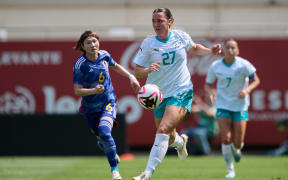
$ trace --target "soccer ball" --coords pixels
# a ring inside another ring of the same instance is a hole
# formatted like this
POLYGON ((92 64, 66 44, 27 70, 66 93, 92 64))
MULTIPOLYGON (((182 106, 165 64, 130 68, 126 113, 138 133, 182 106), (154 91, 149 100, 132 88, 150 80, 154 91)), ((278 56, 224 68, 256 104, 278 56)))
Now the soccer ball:
POLYGON ((137 97, 138 101, 143 108, 148 109, 153 109, 157 107, 162 101, 162 94, 158 86, 157 86, 153 84, 144 84, 146 85, 142 86, 138 93, 137 97))

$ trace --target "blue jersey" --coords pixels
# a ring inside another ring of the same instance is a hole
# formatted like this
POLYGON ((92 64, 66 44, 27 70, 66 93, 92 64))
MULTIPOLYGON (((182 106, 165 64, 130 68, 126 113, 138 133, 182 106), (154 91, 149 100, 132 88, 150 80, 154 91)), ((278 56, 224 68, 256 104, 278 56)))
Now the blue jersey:
POLYGON ((86 96, 82 97, 81 109, 80 109, 83 114, 89 114, 95 112, 99 112, 103 111, 106 105, 110 103, 115 104, 117 100, 111 80, 108 67, 111 66, 115 66, 115 62, 111 56, 108 52, 103 50, 98 50, 98 57, 95 62, 88 60, 84 54, 80 56, 74 65, 73 70, 73 84, 79 84, 83 86, 83 88, 95 88, 97 84, 102 84, 105 88, 103 93, 86 96))

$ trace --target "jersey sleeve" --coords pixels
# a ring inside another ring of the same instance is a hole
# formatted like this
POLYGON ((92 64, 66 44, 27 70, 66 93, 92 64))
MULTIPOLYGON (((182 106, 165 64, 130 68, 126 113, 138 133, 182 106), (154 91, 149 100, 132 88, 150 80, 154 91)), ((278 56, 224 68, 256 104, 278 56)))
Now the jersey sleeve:
POLYGON ((245 62, 246 71, 245 74, 246 76, 250 76, 254 74, 256 72, 256 68, 248 61, 247 60, 243 62, 245 62))
POLYGON ((148 64, 147 58, 148 60, 150 56, 149 45, 149 39, 147 38, 145 39, 144 39, 133 61, 133 62, 138 65, 145 67, 149 67, 149 62, 148 64))
POLYGON ((214 63, 211 65, 210 66, 207 73, 206 80, 205 79, 206 83, 211 84, 212 84, 216 81, 216 77, 217 78, 215 73, 214 70, 215 63, 214 63))
POLYGON ((104 50, 101 50, 101 53, 105 54, 106 58, 105 59, 107 62, 109 66, 115 66, 116 62, 115 61, 112 57, 110 53, 104 50))
POLYGON ((83 72, 81 71, 81 67, 82 65, 82 70, 84 69, 84 65, 81 64, 84 64, 80 62, 79 64, 78 60, 74 65, 73 70, 73 84, 83 84, 83 72))
POLYGON ((185 48, 188 53, 189 49, 191 49, 195 44, 190 35, 183 31, 181 31, 182 37, 184 38, 185 44, 186 45, 185 48))

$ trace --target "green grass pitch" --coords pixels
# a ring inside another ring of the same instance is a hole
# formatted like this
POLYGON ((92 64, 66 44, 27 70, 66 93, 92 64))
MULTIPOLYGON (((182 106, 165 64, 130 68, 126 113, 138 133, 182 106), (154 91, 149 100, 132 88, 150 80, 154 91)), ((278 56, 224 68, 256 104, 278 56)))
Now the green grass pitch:
MULTIPOLYGON (((111 179, 110 170, 107 160, 104 156, 72 157, 51 157, 0 157, 0 180, 107 180, 111 179)), ((191 156, 185 161, 179 161, 176 156, 170 155, 165 157, 165 158, 153 175, 152 179, 159 180, 220 180, 224 179, 226 170, 223 158, 219 155, 203 156, 199 157, 191 156)), ((236 176, 235 180, 288 180, 288 156, 275 157, 263 156, 244 155, 240 163, 235 164, 236 170, 236 176)), ((145 169, 148 158, 148 155, 136 155, 134 160, 128 161, 122 161, 119 165, 120 172, 123 180, 131 180, 132 177, 141 173, 145 169)))

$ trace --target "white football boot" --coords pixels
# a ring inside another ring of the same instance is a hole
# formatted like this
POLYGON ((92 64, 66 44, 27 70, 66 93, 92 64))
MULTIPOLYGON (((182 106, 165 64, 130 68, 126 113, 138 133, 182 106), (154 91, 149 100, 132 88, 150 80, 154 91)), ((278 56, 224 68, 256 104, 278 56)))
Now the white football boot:
POLYGON ((182 134, 181 137, 183 138, 184 142, 184 143, 181 149, 177 149, 178 157, 180 160, 185 160, 187 158, 188 154, 186 146, 188 141, 188 136, 184 134, 182 134))
POLYGON ((119 172, 120 171, 115 170, 113 171, 112 172, 112 180, 121 180, 122 178, 119 172))
POLYGON ((143 171, 139 176, 133 177, 132 180, 149 180, 149 178, 147 176, 143 171))
POLYGON ((234 170, 228 170, 228 172, 226 176, 225 177, 225 178, 229 178, 230 179, 235 177, 236 175, 234 170))

